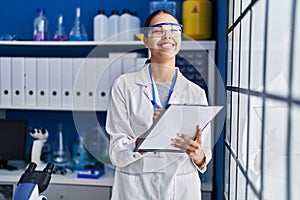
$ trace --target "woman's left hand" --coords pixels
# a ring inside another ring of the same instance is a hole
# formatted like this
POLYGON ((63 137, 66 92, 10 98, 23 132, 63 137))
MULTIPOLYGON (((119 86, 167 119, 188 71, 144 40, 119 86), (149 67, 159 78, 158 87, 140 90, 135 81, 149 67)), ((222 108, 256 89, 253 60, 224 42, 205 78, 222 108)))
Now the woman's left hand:
POLYGON ((195 163, 197 165, 200 167, 204 165, 205 163, 205 156, 204 152, 202 148, 202 138, 201 136, 202 134, 200 126, 197 126, 197 131, 196 136, 194 140, 191 139, 187 136, 183 134, 179 133, 177 135, 183 140, 177 139, 171 139, 172 143, 173 141, 172 146, 178 148, 186 153, 195 163))

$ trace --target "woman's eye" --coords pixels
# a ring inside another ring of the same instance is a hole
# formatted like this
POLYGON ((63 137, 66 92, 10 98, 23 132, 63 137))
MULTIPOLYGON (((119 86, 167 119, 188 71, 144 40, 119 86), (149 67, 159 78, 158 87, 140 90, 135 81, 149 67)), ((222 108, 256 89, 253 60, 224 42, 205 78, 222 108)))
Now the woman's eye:
POLYGON ((153 30, 152 33, 154 34, 158 34, 162 33, 162 30, 153 30))

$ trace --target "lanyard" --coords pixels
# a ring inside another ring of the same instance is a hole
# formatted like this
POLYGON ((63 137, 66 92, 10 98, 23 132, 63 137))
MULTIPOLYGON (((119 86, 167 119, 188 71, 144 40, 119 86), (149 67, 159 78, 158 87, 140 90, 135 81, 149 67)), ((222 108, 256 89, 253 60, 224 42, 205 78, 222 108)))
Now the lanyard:
MULTIPOLYGON (((155 82, 153 81, 152 74, 152 70, 150 66, 149 67, 149 72, 152 85, 152 94, 153 100, 151 102, 153 106, 154 110, 155 113, 157 109, 162 108, 157 104, 156 97, 155 82)), ((163 107, 165 109, 168 104, 169 101, 173 91, 175 84, 177 76, 177 71, 175 70, 174 76, 172 80, 171 87, 170 86, 168 97, 163 107)))

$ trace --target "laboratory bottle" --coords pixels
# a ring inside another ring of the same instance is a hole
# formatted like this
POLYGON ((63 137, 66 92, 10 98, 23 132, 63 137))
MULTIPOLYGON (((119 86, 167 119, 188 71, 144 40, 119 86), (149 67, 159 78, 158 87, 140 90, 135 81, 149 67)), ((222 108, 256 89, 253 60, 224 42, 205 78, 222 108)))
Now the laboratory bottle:
POLYGON ((78 134, 78 136, 75 142, 74 141, 73 150, 73 165, 74 169, 79 170, 84 168, 88 163, 88 153, 86 148, 84 144, 84 142, 85 138, 83 134, 78 134))
POLYGON ((66 34, 65 33, 64 29, 62 23, 63 25, 63 17, 64 16, 60 15, 58 17, 58 24, 57 29, 54 36, 53 40, 56 41, 67 41, 68 39, 68 35, 66 34))
POLYGON ((80 8, 76 8, 76 16, 74 22, 74 23, 70 32, 69 36, 69 40, 72 41, 88 41, 88 37, 84 26, 81 22, 81 13, 80 8))
POLYGON ((119 36, 119 40, 122 41, 130 41, 134 39, 134 34, 132 30, 133 28, 133 18, 128 9, 123 9, 123 12, 121 16, 120 14, 119 27, 119 32, 120 32, 119 36))
POLYGON ((108 18, 105 14, 104 10, 98 10, 98 14, 95 16, 93 21, 94 41, 103 41, 107 39, 108 35, 108 18))
POLYGON ((156 1, 150 1, 150 6, 149 4, 150 9, 150 13, 154 12, 156 10, 166 10, 173 14, 175 17, 176 15, 176 2, 174 1, 162 0, 158 0, 156 1))
POLYGON ((212 3, 208 0, 185 0, 183 3, 182 10, 182 14, 183 30, 183 34, 193 39, 197 40, 208 39, 211 37, 212 27, 212 3))
POLYGON ((63 124, 59 124, 58 127, 58 131, 57 131, 55 136, 54 137, 52 151, 52 158, 53 162, 58 164, 65 165, 70 163, 71 159, 71 155, 69 149, 65 140, 65 135, 64 137, 62 125, 63 124))
POLYGON ((108 30, 108 34, 109 38, 107 38, 111 41, 115 41, 118 40, 119 26, 119 18, 120 18, 119 14, 117 10, 112 10, 112 12, 110 16, 108 18, 108 23, 109 25, 108 30))
POLYGON ((48 24, 48 20, 45 15, 45 8, 37 8, 37 11, 38 15, 34 20, 34 24, 33 39, 36 41, 45 41, 49 39, 48 24))
POLYGON ((140 33, 140 25, 141 21, 140 23, 140 18, 138 17, 136 12, 134 11, 132 12, 131 13, 133 20, 133 24, 134 34, 136 34, 140 33))

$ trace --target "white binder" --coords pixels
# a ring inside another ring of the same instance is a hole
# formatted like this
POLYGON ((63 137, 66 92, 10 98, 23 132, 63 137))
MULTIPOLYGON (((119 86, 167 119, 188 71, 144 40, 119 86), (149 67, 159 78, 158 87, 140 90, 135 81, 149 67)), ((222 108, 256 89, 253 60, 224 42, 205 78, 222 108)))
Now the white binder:
POLYGON ((136 52, 132 52, 130 53, 124 54, 122 57, 122 73, 135 72, 136 70, 136 62, 135 62, 137 58, 139 58, 143 55, 141 54, 136 52))
POLYGON ((12 106, 24 106, 25 102, 24 87, 24 58, 22 57, 13 57, 12 60, 12 106))
POLYGON ((49 105, 52 107, 61 107, 61 59, 59 58, 49 58, 49 100, 49 105))
POLYGON ((12 102, 12 84, 11 86, 12 78, 11 59, 10 57, 0 57, 1 60, 0 65, 0 81, 1 93, 0 100, 1 106, 5 107, 6 106, 11 106, 12 102))
POLYGON ((110 86, 112 86, 112 85, 118 76, 119 77, 122 73, 122 59, 125 54, 123 53, 109 53, 110 65, 109 64, 110 70, 110 86))
POLYGON ((106 111, 108 106, 109 99, 111 86, 110 83, 110 74, 109 61, 111 61, 107 58, 99 58, 97 64, 98 71, 97 84, 97 95, 96 99, 97 103, 97 110, 104 111, 106 111))
POLYGON ((136 58, 136 66, 135 64, 136 68, 136 71, 138 71, 144 66, 146 61, 147 61, 148 58, 136 58))
POLYGON ((36 58, 32 58, 28 57, 24 59, 25 63, 25 103, 26 107, 35 107, 37 104, 37 77, 36 58))
POLYGON ((37 106, 40 107, 48 107, 49 105, 49 62, 48 58, 37 58, 37 106))
POLYGON ((84 58, 74 58, 73 61, 73 108, 76 109, 80 109, 84 108, 85 104, 84 92, 85 88, 85 83, 84 79, 85 77, 84 58))
POLYGON ((97 64, 97 58, 87 58, 84 63, 85 73, 85 91, 84 95, 85 97, 85 107, 89 109, 95 109, 96 107, 96 97, 97 81, 97 77, 99 76, 97 64))
POLYGON ((73 105, 72 101, 73 95, 73 59, 71 58, 62 58, 61 61, 61 86, 62 94, 61 92, 62 100, 62 107, 65 108, 72 108, 73 105))

